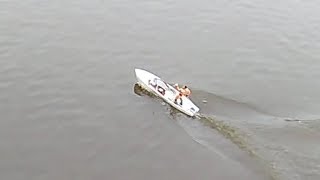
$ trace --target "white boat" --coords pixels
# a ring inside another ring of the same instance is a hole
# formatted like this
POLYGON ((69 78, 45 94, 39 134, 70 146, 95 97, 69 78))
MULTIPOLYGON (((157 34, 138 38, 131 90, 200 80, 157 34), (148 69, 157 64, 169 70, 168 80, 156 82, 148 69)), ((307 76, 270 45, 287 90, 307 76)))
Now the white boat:
POLYGON ((139 84, 148 91, 163 99, 166 102, 175 108, 189 116, 195 116, 199 110, 199 109, 188 97, 182 96, 182 106, 179 99, 175 104, 174 100, 177 94, 178 95, 179 91, 172 86, 161 79, 160 77, 145 70, 136 68, 135 70, 135 74, 139 84))

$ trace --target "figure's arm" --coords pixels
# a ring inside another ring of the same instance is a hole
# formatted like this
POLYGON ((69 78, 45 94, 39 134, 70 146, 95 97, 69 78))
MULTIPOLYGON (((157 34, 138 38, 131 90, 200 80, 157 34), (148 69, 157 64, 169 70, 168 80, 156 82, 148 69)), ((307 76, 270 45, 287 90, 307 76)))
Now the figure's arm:
POLYGON ((173 85, 175 86, 174 87, 179 91, 180 91, 180 89, 177 83, 173 85))
POLYGON ((173 86, 177 89, 175 90, 179 91, 181 93, 185 92, 184 91, 184 89, 179 87, 177 83, 173 86))

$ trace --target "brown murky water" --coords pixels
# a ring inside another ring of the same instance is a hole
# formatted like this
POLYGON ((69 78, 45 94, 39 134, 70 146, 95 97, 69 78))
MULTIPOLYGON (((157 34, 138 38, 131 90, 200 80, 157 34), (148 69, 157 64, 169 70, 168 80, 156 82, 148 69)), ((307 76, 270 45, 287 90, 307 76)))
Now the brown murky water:
POLYGON ((319 2, 315 1, 219 1, 153 1, 139 0, 134 2, 126 0, 116 1, 71 1, 1 0, 0 5, 0 115, 0 175, 2 179, 182 179, 275 179, 318 180, 320 176, 319 114, 320 102, 319 92, 320 88, 320 41, 319 2), (199 118, 189 118, 171 108, 160 100, 143 92, 135 86, 134 67, 144 68, 159 75, 171 83, 188 84, 193 93, 191 98, 202 110, 199 118))

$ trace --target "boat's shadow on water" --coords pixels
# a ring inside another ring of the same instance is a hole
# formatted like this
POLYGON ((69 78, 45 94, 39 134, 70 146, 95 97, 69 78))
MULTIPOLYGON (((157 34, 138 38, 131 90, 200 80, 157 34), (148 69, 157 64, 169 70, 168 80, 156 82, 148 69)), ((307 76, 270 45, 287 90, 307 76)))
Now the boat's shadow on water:
POLYGON ((156 97, 155 95, 146 90, 137 83, 135 83, 134 86, 134 93, 140 96, 144 96, 146 95, 150 97, 154 97, 152 98, 156 97))
MULTIPOLYGON (((147 96, 153 98, 157 98, 157 96, 152 93, 148 91, 142 87, 137 83, 135 83, 133 89, 134 89, 134 93, 140 96, 147 96)), ((169 109, 168 108, 170 116, 175 119, 180 113, 181 115, 181 112, 180 111, 176 109, 172 106, 170 104, 166 103, 163 101, 164 106, 166 104, 167 104, 169 109)), ((161 98, 158 99, 161 100, 161 98)))

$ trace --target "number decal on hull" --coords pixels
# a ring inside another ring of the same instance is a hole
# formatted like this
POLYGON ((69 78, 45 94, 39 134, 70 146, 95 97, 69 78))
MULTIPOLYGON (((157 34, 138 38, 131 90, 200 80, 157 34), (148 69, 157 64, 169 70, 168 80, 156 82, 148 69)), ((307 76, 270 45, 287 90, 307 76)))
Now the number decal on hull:
POLYGON ((164 96, 165 92, 165 89, 160 86, 157 86, 156 82, 154 82, 154 85, 151 81, 150 79, 148 82, 149 86, 150 85, 156 90, 164 96))

